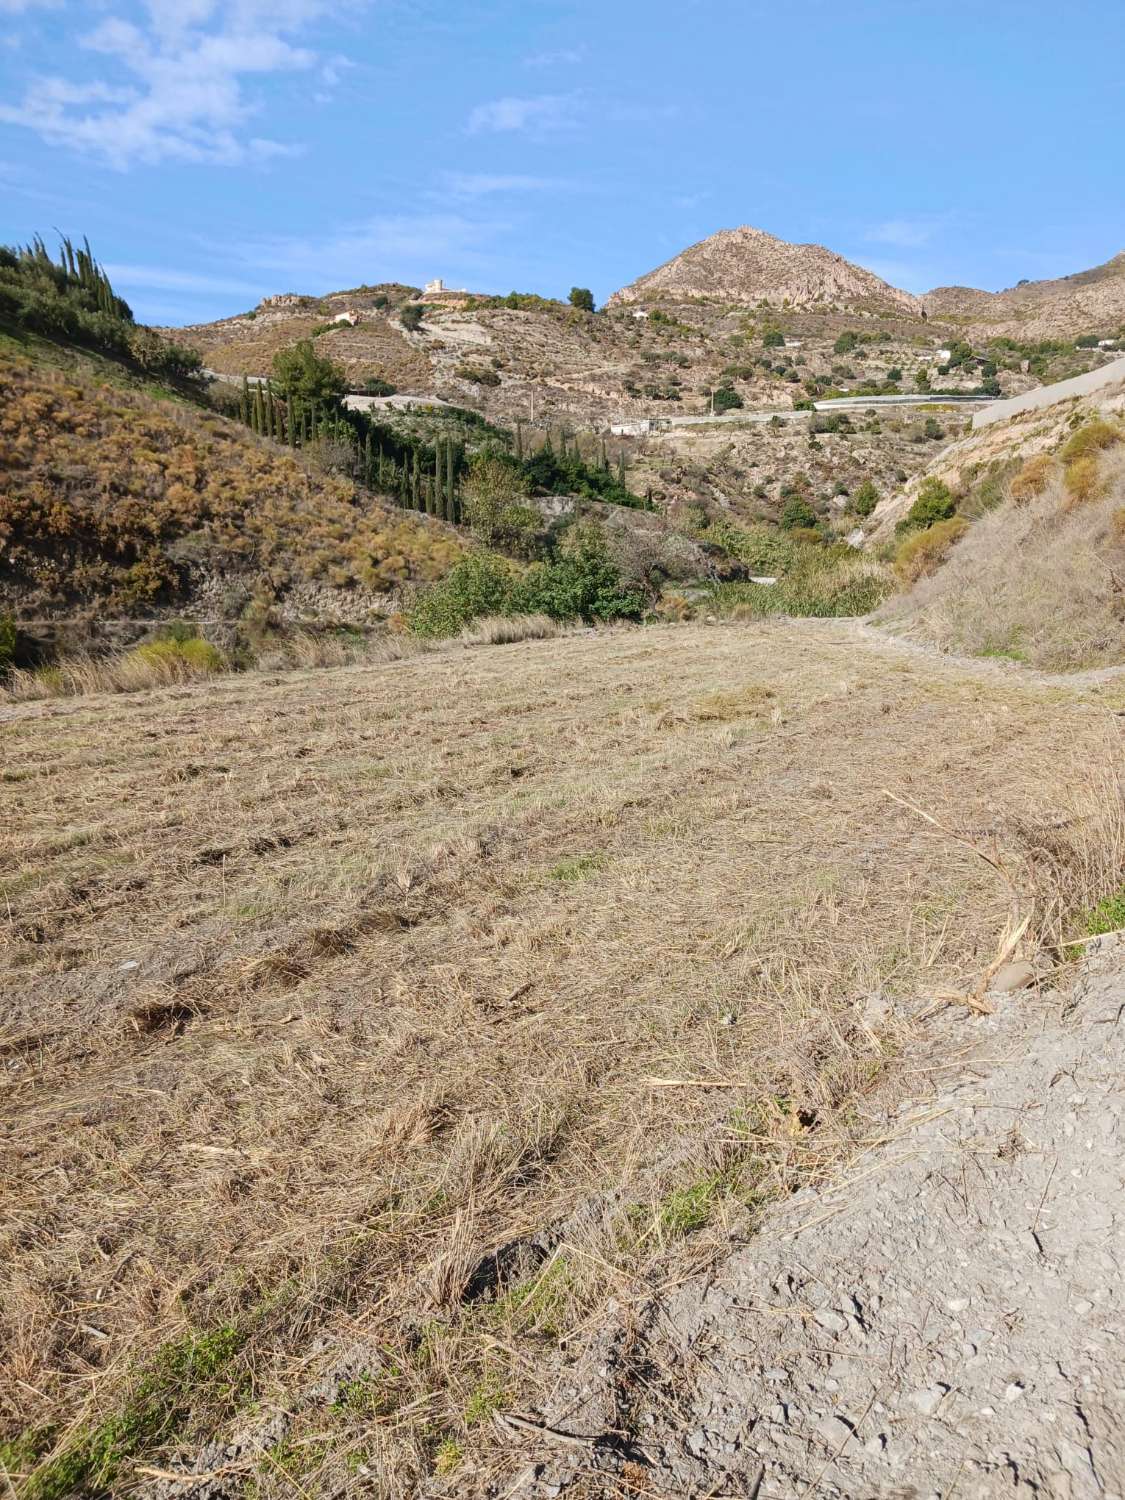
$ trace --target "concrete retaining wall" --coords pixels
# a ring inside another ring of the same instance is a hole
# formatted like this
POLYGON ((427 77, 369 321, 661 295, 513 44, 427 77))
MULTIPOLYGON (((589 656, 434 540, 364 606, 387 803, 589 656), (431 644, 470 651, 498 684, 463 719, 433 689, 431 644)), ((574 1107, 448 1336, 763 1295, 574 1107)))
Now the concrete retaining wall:
POLYGON ((1019 396, 996 402, 973 415, 972 428, 976 430, 1022 412, 1046 408, 1071 398, 1089 394, 1103 387, 1125 379, 1125 359, 1118 359, 1100 368, 1060 382, 1039 388, 1019 396))

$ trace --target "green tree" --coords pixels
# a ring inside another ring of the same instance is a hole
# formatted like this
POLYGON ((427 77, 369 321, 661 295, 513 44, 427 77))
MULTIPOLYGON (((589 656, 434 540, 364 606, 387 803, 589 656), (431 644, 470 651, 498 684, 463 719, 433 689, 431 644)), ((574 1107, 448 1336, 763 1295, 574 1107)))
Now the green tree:
POLYGON ((785 341, 784 335, 779 329, 769 329, 764 332, 762 336, 762 344, 764 348, 780 347, 784 347, 785 341))
POLYGON ((529 481, 521 466, 506 457, 484 454, 474 457, 462 488, 464 518, 477 538, 487 547, 498 547, 524 555, 534 550, 534 539, 541 526, 541 519, 537 510, 527 504, 529 481))
POLYGON ((401 308, 399 315, 403 327, 409 331, 416 331, 421 324, 423 317, 423 308, 420 304, 409 303, 401 308))
POLYGON ((590 289, 575 286, 570 289, 569 298, 570 305, 578 309, 591 313, 595 312, 595 305, 593 295, 590 289))
POLYGON ((290 397, 302 405, 320 402, 331 408, 338 404, 346 389, 346 382, 343 372, 329 358, 318 356, 311 340, 302 340, 290 348, 279 351, 272 363, 272 384, 283 397, 290 397))
POLYGON ((742 397, 730 386, 720 386, 714 390, 712 401, 713 409, 716 414, 743 407, 742 397))
POLYGON ((834 353, 838 355, 844 355, 854 350, 860 342, 859 337, 854 331, 848 330, 839 335, 833 346, 834 353))

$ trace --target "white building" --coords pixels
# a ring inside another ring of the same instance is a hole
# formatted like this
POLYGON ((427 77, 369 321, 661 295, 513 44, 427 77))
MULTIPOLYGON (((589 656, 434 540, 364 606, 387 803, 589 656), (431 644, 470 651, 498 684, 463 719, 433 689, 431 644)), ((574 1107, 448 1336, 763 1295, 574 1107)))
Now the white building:
POLYGON ((345 311, 336 315, 331 321, 335 324, 345 323, 352 327, 356 326, 359 320, 358 314, 353 311, 345 311))

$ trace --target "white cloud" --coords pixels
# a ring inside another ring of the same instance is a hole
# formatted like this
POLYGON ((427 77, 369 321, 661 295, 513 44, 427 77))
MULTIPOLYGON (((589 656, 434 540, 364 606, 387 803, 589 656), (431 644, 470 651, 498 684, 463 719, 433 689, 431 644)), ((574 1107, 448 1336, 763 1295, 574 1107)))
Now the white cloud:
POLYGON ((447 191, 458 197, 473 198, 498 194, 535 192, 567 189, 574 185, 561 179, 518 174, 500 174, 451 172, 444 175, 443 184, 447 191))
POLYGON ((468 133, 503 132, 550 134, 571 129, 577 122, 579 103, 575 95, 541 95, 532 97, 507 97, 477 105, 471 112, 467 124, 468 133))
MULTIPOLYGON (((229 164, 293 153, 294 148, 247 129, 257 109, 244 84, 247 77, 308 70, 322 61, 312 52, 289 39, 326 9, 326 0, 177 0, 145 0, 143 17, 138 23, 113 14, 77 40, 93 58, 105 59, 104 72, 83 81, 51 76, 31 81, 19 105, 0 104, 0 121, 33 129, 45 142, 98 156, 117 168, 166 160, 229 164)), ((321 82, 331 84, 339 74, 339 61, 328 58, 322 67, 321 82)), ((26 4, 30 0, 0 0, 2 6, 26 4)))
POLYGON ((525 66, 541 68, 576 65, 582 62, 585 57, 585 51, 582 47, 569 49, 549 50, 527 56, 522 60, 525 66))
POLYGON ((919 248, 929 243, 937 227, 936 223, 930 220, 893 219, 871 227, 864 237, 871 242, 887 244, 901 248, 919 248))

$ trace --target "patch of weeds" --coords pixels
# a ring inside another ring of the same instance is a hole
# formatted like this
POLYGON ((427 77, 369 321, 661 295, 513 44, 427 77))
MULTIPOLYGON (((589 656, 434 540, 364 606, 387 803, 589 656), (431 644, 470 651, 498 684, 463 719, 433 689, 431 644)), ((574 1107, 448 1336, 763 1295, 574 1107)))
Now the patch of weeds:
POLYGON ((295 1480, 312 1472, 322 1463, 331 1445, 331 1440, 326 1438, 287 1439, 264 1451, 259 1466, 262 1470, 276 1468, 289 1478, 295 1480))
POLYGON ((436 1474, 443 1477, 453 1474, 463 1461, 463 1452, 459 1443, 451 1438, 446 1438, 438 1446, 434 1460, 434 1469, 436 1474))
POLYGON ((1115 932, 1125 927, 1125 887, 1121 887, 1112 895, 1102 900, 1086 914, 1084 926, 1088 936, 1095 936, 1115 932))
POLYGON ((365 1373, 342 1383, 331 1409, 335 1412, 367 1417, 386 1417, 397 1409, 401 1376, 398 1368, 393 1366, 377 1374, 365 1373))
POLYGON ((584 881, 607 867, 608 859, 604 854, 583 854, 564 859, 554 866, 549 873, 551 878, 558 881, 574 883, 584 881))
POLYGON ((571 1267, 563 1257, 555 1256, 543 1270, 525 1285, 511 1289, 490 1307, 490 1316, 494 1323, 512 1326, 521 1333, 538 1333, 551 1338, 559 1338, 565 1330, 565 1313, 569 1302, 573 1280, 571 1267))
POLYGON ((41 1455, 49 1449, 54 1433, 54 1428, 47 1427, 38 1429, 29 1429, 9 1440, 0 1443, 0 1472, 10 1480, 18 1480, 33 1469, 41 1455))
POLYGON ((248 1378, 237 1368, 237 1357, 245 1342, 245 1335, 233 1325, 224 1325, 206 1334, 189 1334, 163 1347, 133 1388, 118 1411, 95 1426, 79 1430, 65 1449, 32 1472, 21 1491, 21 1500, 61 1500, 74 1494, 108 1489, 127 1460, 165 1440, 186 1422, 193 1407, 206 1403, 227 1415, 237 1409, 249 1395, 248 1378))
POLYGON ((657 1206, 656 1223, 664 1237, 677 1238, 698 1231, 706 1226, 726 1184, 724 1174, 713 1173, 684 1188, 673 1190, 657 1206))
POLYGON ((472 1427, 490 1419, 494 1414, 503 1409, 508 1399, 507 1393, 495 1375, 488 1374, 482 1377, 470 1395, 464 1410, 463 1417, 466 1427, 472 1427))

